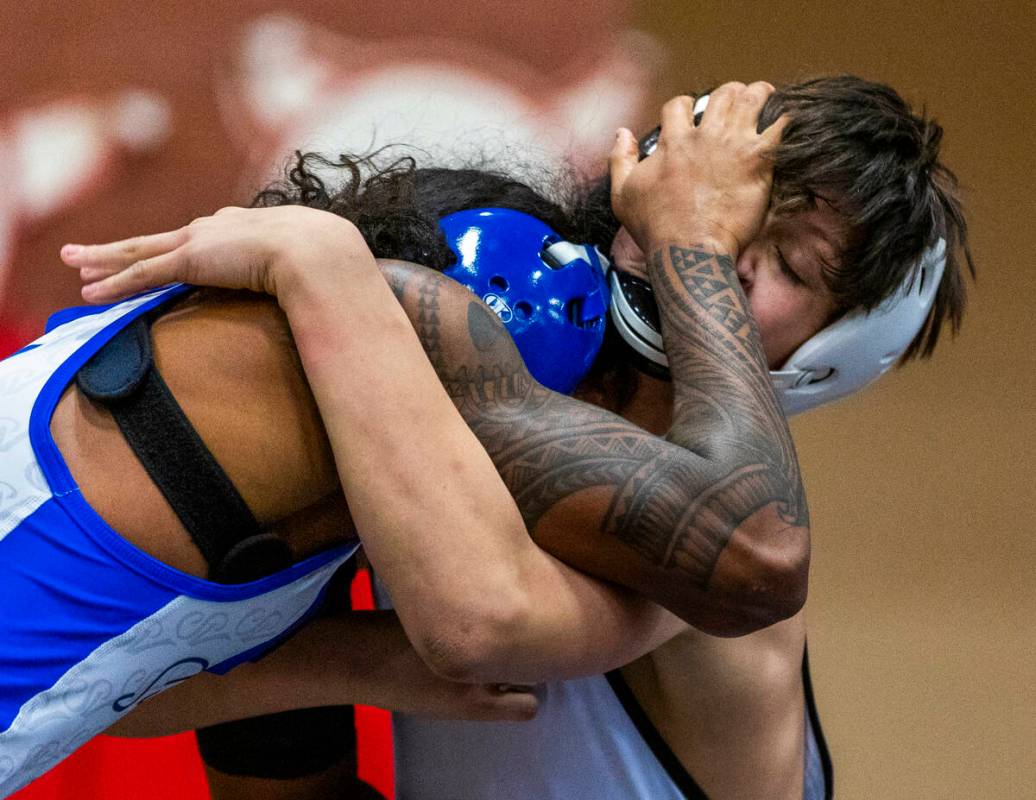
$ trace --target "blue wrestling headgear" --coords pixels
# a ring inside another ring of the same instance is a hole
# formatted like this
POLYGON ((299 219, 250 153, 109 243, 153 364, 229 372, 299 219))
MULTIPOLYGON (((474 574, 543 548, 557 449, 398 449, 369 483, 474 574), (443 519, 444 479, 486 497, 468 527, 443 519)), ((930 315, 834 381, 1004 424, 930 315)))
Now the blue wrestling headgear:
POLYGON ((534 378, 546 387, 565 394, 572 392, 591 366, 601 346, 605 331, 609 294, 606 276, 607 262, 593 246, 568 243, 545 223, 523 212, 501 208, 461 210, 440 219, 440 226, 458 261, 443 272, 464 285, 484 301, 502 319, 534 378))

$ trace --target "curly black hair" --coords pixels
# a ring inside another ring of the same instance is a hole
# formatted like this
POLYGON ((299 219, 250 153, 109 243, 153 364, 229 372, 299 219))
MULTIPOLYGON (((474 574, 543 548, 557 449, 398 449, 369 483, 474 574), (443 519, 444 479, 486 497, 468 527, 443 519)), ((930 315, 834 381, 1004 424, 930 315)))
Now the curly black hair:
MULTIPOLYGON (((375 256, 410 261, 442 272, 456 260, 437 223, 440 218, 454 212, 472 208, 499 207, 521 211, 540 219, 569 241, 594 244, 607 253, 619 226, 610 206, 610 180, 578 181, 563 175, 546 180, 545 185, 537 188, 502 172, 481 168, 452 169, 419 167, 412 156, 390 158, 392 147, 364 156, 341 155, 334 160, 315 153, 297 153, 283 180, 266 188, 254 198, 252 206, 298 204, 329 211, 350 220, 361 231, 375 256)), ((617 411, 624 407, 637 388, 638 372, 626 358, 618 334, 609 326, 601 349, 589 374, 584 378, 584 386, 596 388, 603 401, 617 411)))

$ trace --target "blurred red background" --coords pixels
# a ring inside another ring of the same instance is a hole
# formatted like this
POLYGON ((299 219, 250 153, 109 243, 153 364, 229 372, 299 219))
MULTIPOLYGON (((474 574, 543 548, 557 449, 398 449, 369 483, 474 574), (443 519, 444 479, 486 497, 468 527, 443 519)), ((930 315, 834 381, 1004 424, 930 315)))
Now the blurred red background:
MULTIPOLYGON (((254 191, 297 146, 356 151, 400 139, 432 150, 439 142, 455 144, 474 130, 456 158, 514 147, 537 150, 540 167, 567 158, 584 165, 601 159, 615 127, 640 111, 659 51, 646 36, 626 29, 628 8, 624 0, 548 0, 508 5, 459 0, 446 11, 433 0, 390 0, 375 5, 357 0, 306 0, 289 4, 260 0, 236 5, 195 0, 143 4, 126 0, 84 0, 73 7, 31 3, 3 4, 0 16, 0 174, 7 188, 0 200, 0 357, 36 337, 50 312, 79 302, 77 274, 61 267, 56 255, 62 243, 104 241, 175 227, 227 205, 247 203, 254 191)), ((68 797, 189 800, 208 795, 192 734, 162 740, 132 741, 99 737, 19 794, 19 800, 61 800, 68 797)), ((370 709, 358 711, 360 775, 387 794, 391 792, 391 743, 387 715, 370 709)))

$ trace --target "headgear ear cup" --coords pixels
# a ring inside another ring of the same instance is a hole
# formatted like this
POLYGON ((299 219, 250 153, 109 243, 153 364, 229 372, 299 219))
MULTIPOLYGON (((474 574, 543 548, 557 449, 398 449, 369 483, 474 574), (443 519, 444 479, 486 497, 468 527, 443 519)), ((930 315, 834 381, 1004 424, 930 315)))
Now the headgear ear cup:
POLYGON ((483 300, 501 318, 534 378, 546 387, 569 394, 589 370, 604 340, 608 302, 607 261, 591 246, 568 243, 546 224, 528 214, 510 209, 490 208, 460 211, 441 218, 440 226, 458 261, 443 273, 457 280, 483 300))
POLYGON ((630 356, 635 366, 645 373, 664 380, 669 380, 668 360, 665 354, 657 305, 651 284, 631 274, 613 268, 608 275, 611 292, 610 310, 612 321, 620 336, 628 346, 630 356))
MULTIPOLYGON (((652 154, 656 150, 661 131, 661 126, 657 126, 638 142, 638 152, 640 161, 652 154)), ((709 101, 709 94, 704 94, 696 98, 693 108, 693 121, 695 125, 700 124, 703 115, 709 101)))
POLYGON ((924 324, 935 300, 945 267, 946 240, 940 239, 924 253, 898 290, 871 312, 852 311, 816 334, 797 349, 780 370, 770 372, 786 414, 791 415, 846 396, 862 388, 889 370, 900 358, 924 324))

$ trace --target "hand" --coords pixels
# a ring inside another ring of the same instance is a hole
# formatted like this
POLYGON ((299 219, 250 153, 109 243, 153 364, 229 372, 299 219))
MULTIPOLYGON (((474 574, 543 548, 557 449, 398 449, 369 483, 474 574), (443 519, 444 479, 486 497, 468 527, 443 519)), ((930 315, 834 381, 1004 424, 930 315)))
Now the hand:
POLYGON ((533 718, 539 708, 534 686, 523 684, 469 684, 450 681, 435 675, 411 648, 407 652, 388 662, 379 665, 380 674, 371 690, 371 698, 366 702, 395 711, 434 718, 482 721, 525 721, 533 718))
POLYGON ((614 212, 643 250, 650 252, 656 244, 669 239, 705 244, 735 258, 757 233, 769 203, 772 174, 771 154, 787 121, 784 116, 761 133, 756 133, 759 113, 775 87, 759 81, 748 86, 738 83, 728 83, 713 91, 699 126, 693 124, 693 99, 684 95, 670 100, 662 109, 662 129, 655 152, 639 163, 636 142, 631 132, 621 128, 611 155, 612 201, 614 212))
POLYGON ((82 295, 87 302, 110 303, 142 291, 175 282, 254 291, 282 297, 298 277, 316 278, 322 270, 340 271, 344 262, 359 260, 373 266, 375 261, 357 229, 348 221, 330 213, 301 206, 282 206, 256 209, 224 208, 209 217, 200 218, 177 230, 97 245, 65 245, 61 252, 62 261, 79 271, 84 284, 82 295))

